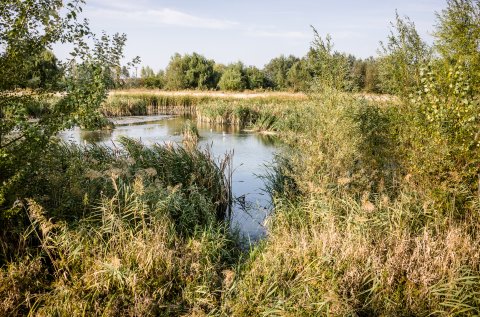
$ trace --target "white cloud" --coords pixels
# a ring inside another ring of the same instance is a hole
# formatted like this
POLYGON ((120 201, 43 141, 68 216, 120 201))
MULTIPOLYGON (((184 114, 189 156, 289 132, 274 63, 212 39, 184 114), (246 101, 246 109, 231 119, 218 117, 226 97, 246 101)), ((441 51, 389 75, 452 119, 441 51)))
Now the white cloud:
POLYGON ((192 15, 184 12, 167 8, 159 9, 125 10, 118 8, 95 8, 90 11, 90 15, 100 19, 112 19, 121 21, 124 23, 145 23, 163 25, 167 25, 187 27, 211 29, 229 29, 235 27, 238 23, 226 20, 206 18, 192 15))
POLYGON ((253 30, 248 32, 245 34, 255 37, 260 37, 277 38, 298 39, 302 39, 309 38, 312 36, 309 34, 307 34, 303 32, 291 31, 287 31, 283 32, 279 31, 267 31, 257 30, 253 30))
POLYGON ((208 18, 204 18, 192 15, 179 11, 166 8, 159 10, 149 10, 145 12, 146 16, 156 19, 161 23, 180 26, 191 27, 214 29, 226 29, 231 28, 237 25, 238 23, 225 20, 213 19, 208 18))

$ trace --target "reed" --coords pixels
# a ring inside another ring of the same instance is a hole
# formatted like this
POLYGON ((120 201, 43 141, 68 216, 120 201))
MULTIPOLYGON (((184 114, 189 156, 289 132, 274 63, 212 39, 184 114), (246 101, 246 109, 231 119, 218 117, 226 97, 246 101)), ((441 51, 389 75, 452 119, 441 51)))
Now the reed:
POLYGON ((219 104, 218 108, 223 104, 236 103, 238 102, 244 105, 292 102, 305 99, 305 95, 287 94, 224 94, 189 92, 184 92, 170 93, 159 91, 127 91, 112 92, 103 105, 101 111, 108 117, 118 116, 139 115, 172 114, 195 114, 198 106, 206 104, 219 104))
POLYGON ((229 269, 239 254, 236 239, 228 232, 228 214, 231 202, 228 156, 216 165, 208 150, 170 145, 155 145, 149 148, 132 139, 122 138, 116 149, 93 145, 86 148, 72 145, 58 144, 45 159, 40 173, 31 178, 32 185, 24 189, 33 197, 26 202, 30 226, 26 233, 20 237, 23 256, 2 267, 0 274, 0 311, 2 315, 30 315, 40 316, 63 315, 147 315, 163 313, 173 315, 212 310, 219 306, 222 293, 223 271, 229 269))
MULTIPOLYGON (((238 268, 234 286, 227 294, 222 309, 225 315, 243 316, 274 315, 298 315, 303 316, 326 315, 345 315, 422 316, 432 314, 450 316, 474 316, 480 313, 478 280, 480 276, 478 241, 479 225, 475 219, 479 212, 476 196, 469 202, 464 202, 470 216, 458 218, 458 212, 445 212, 445 201, 438 201, 440 187, 436 187, 436 195, 423 187, 403 162, 404 152, 409 150, 409 143, 402 143, 402 134, 411 123, 401 119, 397 113, 403 109, 372 103, 363 99, 333 92, 327 92, 315 99, 302 115, 305 125, 301 134, 283 134, 284 141, 290 144, 294 149, 287 158, 289 163, 277 165, 270 176, 269 187, 274 197, 275 213, 270 221, 268 238, 254 248, 246 262, 238 268), (300 190, 291 196, 293 187, 300 190)), ((437 184, 430 182, 431 188, 437 184)))
POLYGON ((214 164, 210 155, 197 149, 193 141, 196 136, 194 123, 189 123, 184 130, 187 146, 159 145, 148 148, 133 140, 123 139, 115 149, 93 146, 85 150, 78 147, 58 145, 43 161, 22 190, 33 194, 23 207, 28 211, 30 228, 0 271, 0 310, 4 314, 61 315, 67 314, 108 315, 201 315, 224 316, 294 315, 409 316, 475 316, 480 314, 479 289, 480 272, 479 229, 480 204, 477 189, 458 171, 445 180, 424 173, 425 159, 447 150, 418 134, 407 108, 396 102, 377 101, 325 89, 322 94, 299 100, 243 99, 205 99, 193 101, 198 120, 239 125, 252 129, 275 131, 286 147, 266 176, 275 211, 268 221, 268 236, 243 254, 239 251, 238 240, 230 234, 224 219, 231 201, 228 162, 214 164), (420 155, 414 151, 419 143, 425 144, 420 155))

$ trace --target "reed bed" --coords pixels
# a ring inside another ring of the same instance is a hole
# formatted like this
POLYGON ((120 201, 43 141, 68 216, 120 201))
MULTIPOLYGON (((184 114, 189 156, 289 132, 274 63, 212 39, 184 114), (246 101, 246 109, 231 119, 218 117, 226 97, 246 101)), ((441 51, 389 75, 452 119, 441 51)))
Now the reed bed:
POLYGON ((108 117, 135 115, 177 114, 197 114, 197 108, 206 104, 227 104, 233 102, 243 101, 243 104, 252 104, 287 103, 307 99, 304 95, 301 96, 285 94, 229 94, 219 93, 177 92, 177 93, 149 91, 127 91, 112 92, 102 106, 101 112, 108 117))
POLYGON ((86 148, 58 143, 40 163, 42 168, 32 175, 29 184, 18 190, 28 192, 31 198, 22 205, 28 216, 24 221, 30 224, 26 232, 16 236, 14 247, 9 250, 2 249, 2 257, 7 259, 0 272, 0 315, 33 315, 37 316, 68 315, 114 316, 123 315, 178 315, 196 312, 211 312, 219 307, 224 283, 224 271, 230 269, 238 259, 239 249, 236 238, 229 232, 227 218, 231 202, 228 155, 223 161, 216 163, 207 150, 200 150, 194 146, 155 145, 149 148, 133 139, 120 139, 117 149, 93 145, 86 148))
MULTIPOLYGON (((299 316, 480 316, 480 267, 479 230, 480 202, 476 186, 454 169, 455 155, 419 133, 418 125, 400 101, 377 101, 325 89, 322 94, 299 100, 283 99, 208 99, 185 99, 184 95, 164 103, 180 108, 193 107, 199 121, 236 125, 260 131, 275 131, 288 147, 267 175, 267 187, 273 199, 275 211, 268 221, 268 236, 244 254, 222 220, 231 200, 225 173, 228 163, 213 165, 211 156, 195 149, 196 131, 193 121, 186 125, 184 131, 186 145, 182 147, 167 145, 148 148, 132 140, 123 140, 118 149, 95 147, 88 149, 60 146, 41 162, 42 167, 21 190, 36 194, 22 206, 28 213, 29 231, 23 234, 0 271, 0 309, 3 314, 62 315, 84 315, 299 316), (425 168, 431 160, 448 171, 443 178, 425 168)), ((147 110, 147 98, 138 93, 139 108, 147 110)), ((135 108, 131 103, 117 108, 121 114, 135 108)))
POLYGON ((316 96, 310 108, 302 114, 305 124, 302 134, 283 134, 284 138, 294 149, 277 171, 269 176, 271 190, 274 196, 275 214, 270 220, 269 236, 250 252, 250 256, 239 268, 234 286, 229 290, 222 307, 224 315, 243 316, 425 316, 429 315, 452 316, 477 316, 480 312, 480 260, 478 215, 480 211, 477 196, 473 194, 463 201, 463 217, 459 217, 458 205, 454 208, 447 195, 439 195, 439 191, 448 191, 458 197, 464 197, 462 186, 446 188, 430 181, 428 190, 422 184, 422 180, 404 160, 410 145, 402 142, 402 135, 412 123, 403 119, 401 109, 334 92, 328 92, 321 96, 316 96))

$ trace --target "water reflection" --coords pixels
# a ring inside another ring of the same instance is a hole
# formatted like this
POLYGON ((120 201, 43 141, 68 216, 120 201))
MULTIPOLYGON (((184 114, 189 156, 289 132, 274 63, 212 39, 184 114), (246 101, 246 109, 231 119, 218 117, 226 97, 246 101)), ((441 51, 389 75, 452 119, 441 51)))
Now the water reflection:
MULTIPOLYGON (((239 232, 254 241, 266 233, 263 224, 269 212, 271 204, 270 197, 263 191, 264 187, 263 181, 256 176, 265 174, 265 164, 272 161, 278 141, 271 135, 266 135, 242 131, 238 126, 212 125, 205 123, 197 123, 197 127, 201 137, 199 143, 200 148, 209 147, 215 157, 220 158, 226 153, 234 151, 233 162, 234 171, 232 181, 233 193, 235 197, 231 222, 233 227, 238 228, 239 232)), ((115 119, 116 126, 113 130, 97 131, 85 131, 78 128, 62 132, 60 138, 79 144, 94 143, 110 146, 121 136, 139 139, 146 144, 170 142, 181 142, 182 138, 181 133, 184 124, 188 117, 182 117, 153 116, 155 117, 128 117, 115 119)))

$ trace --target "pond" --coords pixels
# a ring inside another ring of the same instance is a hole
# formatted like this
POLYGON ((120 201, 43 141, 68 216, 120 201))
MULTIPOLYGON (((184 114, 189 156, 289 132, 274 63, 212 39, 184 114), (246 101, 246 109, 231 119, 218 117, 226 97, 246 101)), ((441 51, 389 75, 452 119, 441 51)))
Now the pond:
MULTIPOLYGON (((245 132, 234 126, 211 125, 204 123, 196 123, 200 136, 199 147, 203 149, 209 147, 213 156, 219 159, 223 157, 225 153, 233 152, 233 172, 232 187, 234 202, 231 218, 232 229, 237 230, 247 239, 255 241, 265 235, 264 222, 271 210, 271 203, 270 196, 264 190, 264 181, 257 176, 266 174, 267 165, 272 162, 274 155, 278 149, 278 143, 274 137, 267 135, 245 132)), ((146 144, 173 142, 182 143, 182 128, 187 118, 182 116, 136 116, 134 117, 120 117, 112 120, 116 125, 113 130, 89 131, 76 128, 61 133, 60 137, 64 140, 81 144, 95 143, 113 147, 116 139, 121 136, 139 139, 146 144)))

